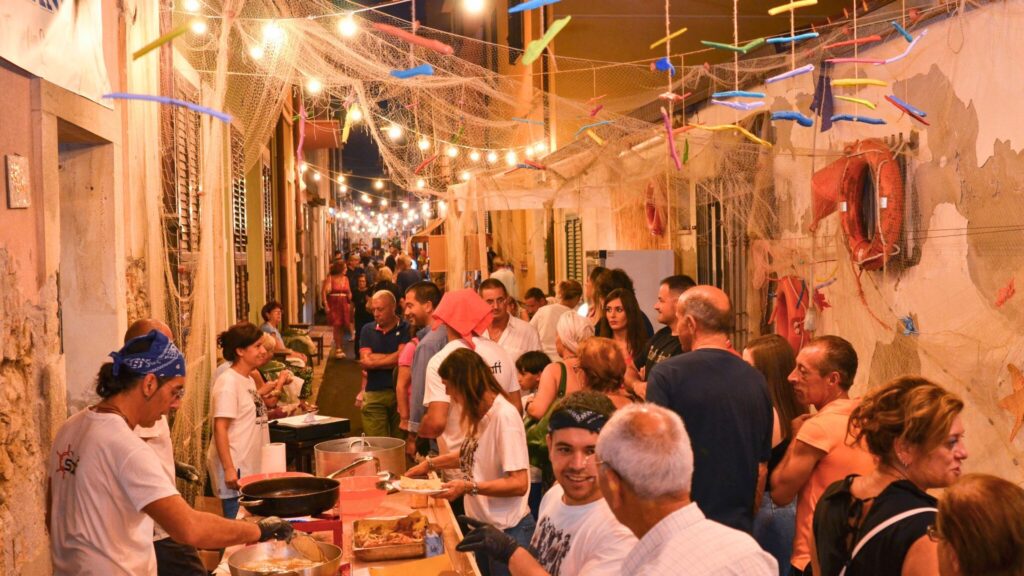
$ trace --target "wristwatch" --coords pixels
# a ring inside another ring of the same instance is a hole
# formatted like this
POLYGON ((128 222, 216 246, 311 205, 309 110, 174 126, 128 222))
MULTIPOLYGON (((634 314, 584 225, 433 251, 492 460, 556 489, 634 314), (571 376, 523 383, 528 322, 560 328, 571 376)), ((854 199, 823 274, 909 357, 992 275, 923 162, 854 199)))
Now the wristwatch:
POLYGON ((479 495, 479 486, 477 482, 475 481, 471 481, 471 488, 469 492, 469 494, 475 496, 479 495))
POLYGON ((429 455, 425 458, 427 465, 429 471, 434 472, 432 471, 436 471, 436 469, 429 455))

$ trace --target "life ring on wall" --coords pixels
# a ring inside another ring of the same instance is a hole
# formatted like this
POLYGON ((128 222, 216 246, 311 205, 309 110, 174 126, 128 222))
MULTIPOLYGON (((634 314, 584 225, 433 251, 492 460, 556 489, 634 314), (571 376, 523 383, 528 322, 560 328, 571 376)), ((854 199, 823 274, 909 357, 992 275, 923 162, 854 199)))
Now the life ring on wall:
POLYGON ((797 353, 810 337, 804 326, 810 303, 810 292, 807 283, 801 278, 797 276, 784 276, 777 281, 775 305, 772 317, 775 333, 785 338, 793 349, 797 353))
POLYGON ((652 180, 648 182, 645 192, 645 214, 646 222, 650 232, 654 236, 662 236, 664 232, 664 227, 660 211, 657 204, 657 192, 655 182, 652 180))
POLYGON ((901 251, 898 246, 903 220, 905 199, 903 181, 898 162, 888 147, 881 140, 869 139, 856 142, 845 150, 846 165, 837 184, 840 198, 847 204, 841 216, 841 223, 854 261, 864 270, 878 270, 901 251), (876 198, 877 221, 870 232, 862 219, 865 183, 872 183, 876 198))

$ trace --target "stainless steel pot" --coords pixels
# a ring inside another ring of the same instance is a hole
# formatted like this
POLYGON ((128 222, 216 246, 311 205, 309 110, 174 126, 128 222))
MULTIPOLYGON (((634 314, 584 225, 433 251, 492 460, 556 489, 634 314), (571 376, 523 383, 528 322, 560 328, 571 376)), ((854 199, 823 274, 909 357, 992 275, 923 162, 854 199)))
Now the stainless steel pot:
MULTIPOLYGON (((405 441, 387 437, 359 437, 334 440, 319 443, 314 446, 317 476, 325 477, 361 458, 371 456, 377 458, 380 464, 380 471, 387 471, 397 476, 403 474, 406 470, 405 441)), ((377 471, 372 461, 335 476, 337 477, 374 475, 377 471)))
POLYGON ((233 553, 228 559, 228 565, 232 576, 266 576, 273 575, 306 576, 337 576, 342 557, 342 550, 337 546, 324 542, 316 542, 327 561, 314 567, 291 570, 267 571, 246 570, 239 566, 252 562, 273 559, 298 558, 303 557, 299 551, 282 541, 269 541, 245 547, 233 553))

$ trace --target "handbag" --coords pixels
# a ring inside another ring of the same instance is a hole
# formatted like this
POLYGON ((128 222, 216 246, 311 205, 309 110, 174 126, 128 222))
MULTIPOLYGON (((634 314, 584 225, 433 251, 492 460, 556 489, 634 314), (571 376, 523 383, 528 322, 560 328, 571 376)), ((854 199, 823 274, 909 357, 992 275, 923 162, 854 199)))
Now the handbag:
POLYGON ((527 415, 523 418, 526 429, 527 445, 531 465, 540 469, 543 474, 545 488, 553 484, 554 478, 552 466, 549 458, 548 447, 546 442, 549 426, 549 420, 557 401, 565 396, 567 381, 567 373, 565 364, 560 362, 561 374, 556 398, 552 400, 545 414, 538 420, 527 415))

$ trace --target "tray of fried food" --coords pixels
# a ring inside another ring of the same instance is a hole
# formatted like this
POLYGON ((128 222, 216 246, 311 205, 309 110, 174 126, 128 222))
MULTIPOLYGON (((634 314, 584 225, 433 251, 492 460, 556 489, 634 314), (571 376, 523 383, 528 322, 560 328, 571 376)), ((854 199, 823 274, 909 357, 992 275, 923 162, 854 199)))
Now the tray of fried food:
POLYGON ((355 521, 353 525, 353 553, 357 559, 365 561, 374 561, 421 557, 426 555, 426 532, 428 521, 426 517, 417 511, 407 516, 393 519, 367 519, 355 521))

